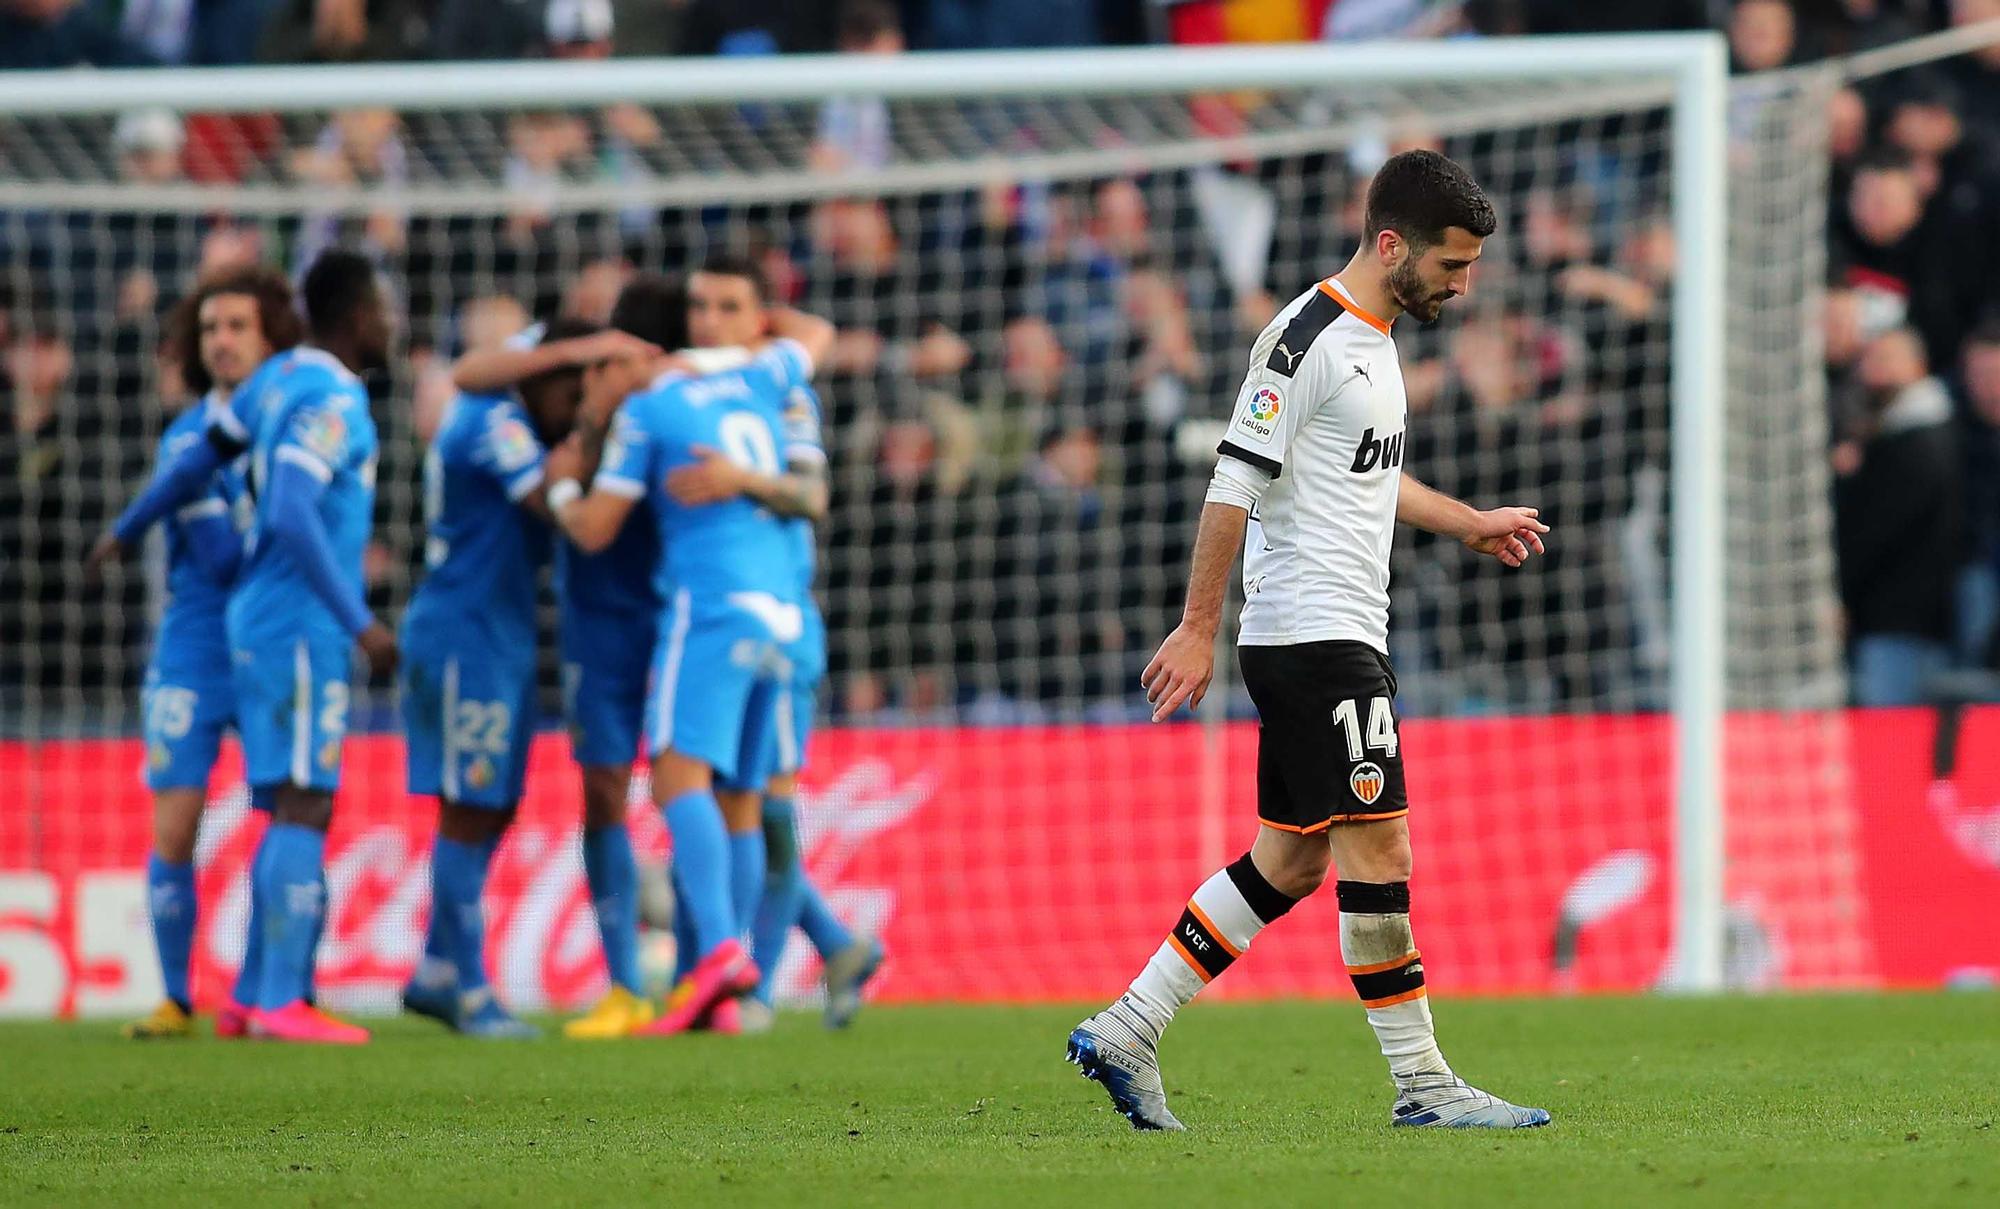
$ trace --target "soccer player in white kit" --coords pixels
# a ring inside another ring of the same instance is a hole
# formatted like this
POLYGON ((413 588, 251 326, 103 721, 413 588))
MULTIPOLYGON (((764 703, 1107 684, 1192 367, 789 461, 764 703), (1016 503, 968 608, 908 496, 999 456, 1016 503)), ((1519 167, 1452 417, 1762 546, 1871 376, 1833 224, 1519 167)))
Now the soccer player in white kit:
POLYGON ((1342 272, 1311 287, 1288 304, 1257 338, 1201 517, 1184 617, 1142 675, 1155 722, 1201 700, 1209 685, 1227 575, 1248 534, 1239 652, 1243 681, 1259 711, 1258 830, 1250 851, 1199 886, 1168 937, 1121 998, 1071 1032, 1067 1057, 1108 1091, 1117 1109, 1139 1129, 1183 1129, 1166 1105, 1157 1059, 1157 1044, 1176 1011, 1245 952, 1254 936, 1337 872, 1341 955, 1399 1089, 1390 1122, 1403 1126, 1518 1128, 1547 1124, 1547 1111, 1510 1104, 1461 1081, 1439 1052, 1409 917, 1412 863, 1393 674, 1387 655, 1389 556, 1397 521, 1461 539, 1470 549, 1515 568, 1543 549, 1537 509, 1510 506, 1483 512, 1430 489, 1401 471, 1407 403, 1390 321, 1404 312, 1430 323, 1449 299, 1468 293, 1472 267, 1497 222, 1490 201, 1459 165, 1432 151, 1413 151, 1388 160, 1368 190, 1364 242, 1342 272))

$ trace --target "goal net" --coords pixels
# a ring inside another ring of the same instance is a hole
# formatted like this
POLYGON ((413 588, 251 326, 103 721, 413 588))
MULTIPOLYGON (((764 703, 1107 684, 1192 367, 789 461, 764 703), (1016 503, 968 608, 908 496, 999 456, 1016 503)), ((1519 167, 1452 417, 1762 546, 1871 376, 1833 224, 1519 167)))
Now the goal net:
MULTIPOLYGON (((0 917, 35 933, 57 984, 0 979, 12 1011, 110 1008, 151 994, 138 880, 150 824, 137 776, 138 687, 159 602, 157 556, 87 585, 80 555, 146 474, 163 420, 188 400, 157 352, 161 311, 203 271, 248 258, 301 270, 320 249, 342 243, 373 256, 398 303, 399 351, 374 400, 383 435, 369 603, 393 620, 422 572, 421 465, 453 356, 559 312, 599 319, 633 270, 678 270, 716 249, 749 251, 784 300, 833 318, 841 336, 821 375, 835 504, 819 538, 832 659, 802 804, 808 865, 841 914, 885 933, 896 956, 881 992, 915 998, 1092 997, 1123 985, 1194 883, 1246 843, 1254 807, 1255 718, 1227 663, 1199 723, 1148 726, 1136 677, 1177 616, 1195 519, 1251 337, 1287 299, 1345 264, 1371 171, 1397 149, 1435 146, 1469 166, 1500 212, 1471 293, 1434 326, 1396 325, 1410 401, 1406 470, 1476 504, 1536 504, 1554 527, 1547 559, 1513 573, 1423 534, 1398 538, 1391 642, 1403 692, 1422 934, 1445 992, 1654 986, 1672 962, 1678 845, 1677 741, 1695 723, 1722 737, 1730 980, 1739 985, 1826 984, 1867 975, 1848 806, 1817 330, 1824 258, 1826 74, 1739 87, 1730 101, 1726 389, 1719 400, 1676 396, 1677 160, 1671 71, 1542 63, 1509 73, 1466 47, 1398 48, 1406 72, 1348 70, 1354 50, 1239 55, 1240 75, 1180 82, 1209 56, 1158 53, 1092 92, 1093 59, 1055 55, 1063 87, 986 86, 988 60, 887 62, 817 89, 784 62, 730 67, 733 96, 705 64, 176 75, 156 94, 128 77, 62 104, 0 78, 0 336, 15 409, 0 536, 0 917), (1676 609, 1689 607, 1676 425, 1720 426, 1726 455, 1717 509, 1728 721, 1677 716, 1676 665, 1676 609)), ((391 686, 359 687, 331 854, 333 915, 320 966, 335 1000, 386 1003, 421 943, 431 805, 405 797, 391 686)), ((500 857, 488 906, 502 991, 522 1007, 586 1002, 602 986, 576 848, 579 809, 550 655, 544 724, 521 823, 500 857)), ((226 753, 203 834, 202 995, 214 996, 241 946, 242 881, 256 830, 226 753)), ((1344 993, 1331 901, 1307 905, 1228 980, 1230 994, 1344 993)), ((644 847, 659 861, 666 838, 634 798, 644 847)), ((808 993, 812 966, 802 955, 786 971, 786 993, 808 993)))

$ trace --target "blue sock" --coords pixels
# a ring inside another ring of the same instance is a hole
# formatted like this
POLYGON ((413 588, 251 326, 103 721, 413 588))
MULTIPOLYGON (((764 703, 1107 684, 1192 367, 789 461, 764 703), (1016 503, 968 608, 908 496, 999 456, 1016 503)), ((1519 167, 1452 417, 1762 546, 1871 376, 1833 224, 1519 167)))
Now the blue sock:
POLYGON ((437 871, 436 867, 437 857, 434 844, 432 859, 432 899, 422 955, 411 979, 413 985, 429 990, 455 990, 457 985, 452 912, 444 908, 443 901, 436 892, 437 871))
POLYGON ((264 949, 257 1006, 267 1010, 279 1008, 302 997, 309 985, 313 950, 324 908, 323 864, 325 833, 300 825, 274 822, 266 832, 264 857, 256 878, 257 892, 264 912, 262 942, 264 949))
POLYGON ((189 990, 189 962, 196 922, 195 872, 192 863, 171 863, 154 854, 149 856, 147 867, 148 899, 153 930, 166 996, 186 1011, 192 1011, 189 990))
POLYGON ((317 870, 317 882, 322 909, 313 923, 300 985, 300 997, 309 1004, 316 1004, 316 974, 317 954, 330 914, 330 897, 327 893, 323 860, 317 870))
POLYGON ((728 834, 732 902, 735 926, 733 934, 740 938, 748 936, 752 929, 763 893, 766 874, 766 848, 764 834, 761 827, 752 831, 728 834))
POLYGON ((635 994, 645 994, 639 971, 637 947, 637 876, 636 863, 627 827, 623 824, 584 829, 583 848, 586 877, 599 929, 607 971, 612 982, 635 994))
POLYGON ((456 968, 459 992, 463 995, 487 988, 483 949, 484 931, 481 898, 492 855, 497 847, 497 840, 469 844, 439 836, 433 855, 433 911, 449 916, 452 959, 456 968))
POLYGON ((768 1005, 773 999, 776 975, 800 908, 805 882, 797 845, 794 802, 790 798, 767 798, 763 813, 763 831, 767 854, 766 878, 752 933, 752 956, 762 975, 756 996, 768 1005))
POLYGON ((675 943, 675 963, 670 985, 676 985, 691 972, 697 957, 697 944, 691 914, 686 906, 687 896, 680 879, 678 868, 670 870, 670 880, 674 892, 675 906, 672 929, 675 943))
POLYGON ((816 887, 807 882, 803 888, 799 924, 823 959, 831 956, 853 944, 853 935, 833 914, 816 887))
POLYGON ((687 791, 664 806, 663 814, 672 839, 673 857, 683 894, 678 908, 688 914, 694 933, 697 958, 707 955, 736 934, 729 880, 729 845, 719 806, 710 790, 687 791))
POLYGON ((258 1006, 261 978, 263 948, 264 914, 258 890, 258 881, 268 846, 268 832, 255 851, 250 871, 250 903, 243 957, 232 993, 233 1002, 250 1009, 258 1006))

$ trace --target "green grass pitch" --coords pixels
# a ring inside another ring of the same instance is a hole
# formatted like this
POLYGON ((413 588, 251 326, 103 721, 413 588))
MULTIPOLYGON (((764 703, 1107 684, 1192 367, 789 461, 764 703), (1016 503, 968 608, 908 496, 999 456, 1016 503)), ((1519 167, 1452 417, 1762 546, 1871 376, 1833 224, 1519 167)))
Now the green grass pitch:
POLYGON ((1388 1084, 1360 1011, 1349 1002, 1194 1006, 1176 1026, 1163 1051, 1172 1103, 1190 1132, 1137 1135, 1060 1058, 1078 1008, 870 1008, 847 1034, 825 1034, 811 1016, 785 1014, 771 1036, 596 1043, 481 1043, 452 1038, 417 1021, 385 1022, 368 1049, 340 1051, 237 1042, 128 1043, 107 1023, 0 1025, 0 1203, 32 1205, 1008 1205, 1656 1205, 1998 1205, 2000 1195, 2000 997, 1967 995, 1440 1002, 1444 1049, 1472 1081, 1556 1114, 1551 1128, 1506 1135, 1390 1130, 1388 1084))

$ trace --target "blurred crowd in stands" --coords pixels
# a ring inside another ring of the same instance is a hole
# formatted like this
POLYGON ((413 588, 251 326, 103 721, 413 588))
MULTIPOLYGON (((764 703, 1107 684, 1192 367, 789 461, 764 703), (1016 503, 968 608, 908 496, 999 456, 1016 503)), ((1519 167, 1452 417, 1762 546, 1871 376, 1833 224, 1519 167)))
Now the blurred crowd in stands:
MULTIPOLYGON (((757 254, 778 298, 833 317, 841 336, 823 375, 836 500, 822 537, 836 716, 858 721, 1130 715, 1137 671, 1174 620, 1217 418, 1231 405, 1248 338, 1297 290, 1342 265, 1359 235, 1361 194, 1373 165, 1392 151, 1429 144, 1463 159, 1501 200, 1504 228, 1475 296, 1430 331, 1403 324, 1412 470, 1453 494, 1489 502, 1539 502, 1560 527, 1546 564, 1527 576, 1476 566, 1434 541, 1398 549, 1395 642, 1412 713, 1659 707, 1667 672, 1667 304, 1674 257, 1659 113, 1542 127, 1544 156, 1519 137, 1435 137, 1413 122, 1371 145, 1250 165, 818 202, 557 215, 539 201, 566 184, 641 179, 673 143, 655 110, 617 105, 596 114, 518 112, 493 128, 508 212, 500 217, 332 209, 273 218, 192 208, 0 209, 0 384, 12 413, 0 436, 0 704, 77 704, 132 684, 142 663, 150 592, 140 576, 84 585, 80 553, 146 472, 163 415, 187 403, 176 367, 156 360, 162 312, 202 271, 250 259, 300 266, 334 243, 367 249, 405 304, 407 354, 380 391, 382 514, 368 566, 378 609, 399 606, 418 571, 420 453, 449 397, 448 361, 556 312, 603 320, 621 283, 639 268, 677 268, 724 241, 757 254), (1269 224, 1268 251, 1246 254, 1243 227, 1269 224)), ((1993 666, 2000 609, 2000 86, 2000 45, 1837 93, 1829 117, 1834 162, 1825 343, 1840 578, 1856 701, 1918 701, 1955 672, 1993 666)), ((2000 0, 1644 0, 1595 6, 1545 0, 1040 0, 125 0, 0 0, 0 68, 846 52, 1724 28, 1737 71, 1764 71, 2000 16, 2000 0)), ((106 125, 105 181, 138 189, 229 184, 389 188, 454 177, 405 115, 364 108, 316 120, 137 109, 106 125)), ((867 174, 897 159, 899 109, 857 98, 817 107, 799 152, 807 171, 867 174)), ((0 173, 44 180, 72 169, 9 130, 0 116, 0 173)))

